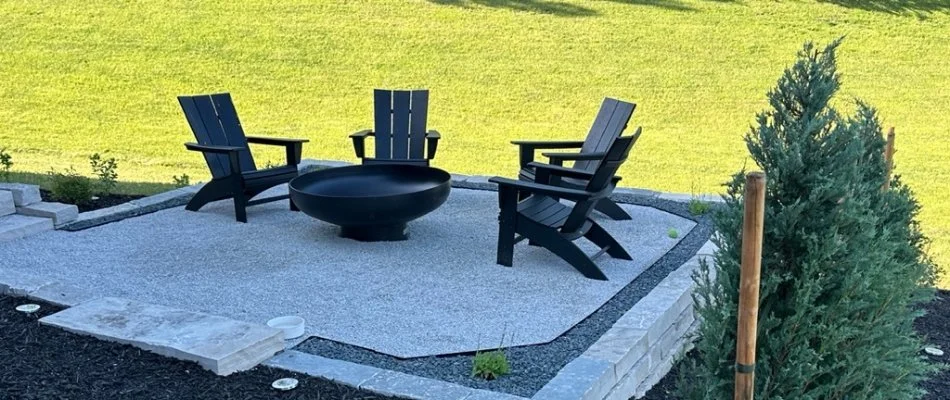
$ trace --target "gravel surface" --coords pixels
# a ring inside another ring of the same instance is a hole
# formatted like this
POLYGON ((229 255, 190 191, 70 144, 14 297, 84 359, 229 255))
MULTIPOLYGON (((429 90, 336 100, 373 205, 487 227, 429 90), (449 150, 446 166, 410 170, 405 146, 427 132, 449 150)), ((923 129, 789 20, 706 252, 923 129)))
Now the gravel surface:
POLYGON ((221 400, 236 399, 249 400, 253 399, 396 400, 320 379, 265 367, 221 377, 201 368, 197 364, 164 357, 126 345, 102 341, 90 337, 71 334, 56 328, 38 324, 37 319, 57 311, 57 307, 45 304, 38 315, 28 316, 13 310, 16 305, 32 302, 22 299, 0 296, 0 398, 13 400, 84 399, 210 399, 221 400), (292 377, 299 380, 298 388, 288 392, 277 392, 270 386, 273 381, 284 377, 292 377))
MULTIPOLYGON (((488 381, 471 377, 473 354, 403 359, 389 356, 357 347, 323 339, 312 338, 297 346, 296 350, 335 359, 345 360, 430 378, 438 379, 471 387, 530 397, 554 377, 562 367, 582 353, 601 336, 622 315, 641 299, 672 271, 691 258, 708 239, 712 231, 711 219, 707 216, 695 217, 688 213, 685 204, 649 198, 635 200, 636 204, 656 208, 682 217, 696 220, 697 224, 678 244, 594 313, 554 340, 545 344, 510 347, 505 350, 513 372, 496 380, 488 381)), ((483 339, 497 346, 501 341, 501 337, 483 339)))
MULTIPOLYGON (((667 230, 674 227, 684 236, 695 222, 647 207, 625 206, 635 221, 602 221, 635 258, 632 262, 603 256, 597 261, 611 281, 590 280, 545 249, 527 246, 524 242, 516 246, 513 269, 496 265, 497 193, 488 191, 454 189, 444 206, 410 225, 411 237, 408 241, 363 243, 337 237, 338 228, 287 209, 286 201, 249 207, 249 224, 235 222, 230 201, 216 202, 195 213, 177 207, 76 232, 54 231, 0 244, 0 267, 48 278, 91 291, 93 295, 118 297, 261 323, 280 315, 299 315, 306 319, 309 334, 406 358, 464 352, 498 346, 504 333, 506 346, 545 343, 557 337, 595 311, 680 240, 667 237, 667 230)), ((582 240, 587 252, 594 252, 595 246, 582 240)), ((264 195, 287 191, 284 186, 264 195)))

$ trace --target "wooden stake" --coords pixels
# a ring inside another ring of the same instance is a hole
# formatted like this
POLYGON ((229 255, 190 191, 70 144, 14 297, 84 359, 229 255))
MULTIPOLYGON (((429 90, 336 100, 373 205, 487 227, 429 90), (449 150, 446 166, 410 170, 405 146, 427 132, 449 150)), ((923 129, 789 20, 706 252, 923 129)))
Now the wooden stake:
POLYGON ((895 131, 894 127, 891 127, 888 132, 885 150, 885 155, 886 168, 885 181, 882 187, 882 191, 886 191, 889 190, 890 183, 893 167, 893 158, 895 150, 894 146, 895 144, 895 131))
POLYGON ((742 233, 742 250, 737 337, 736 350, 735 400, 752 400, 754 393, 754 375, 761 261, 764 220, 765 194, 766 175, 760 171, 747 174, 744 196, 744 213, 742 233))

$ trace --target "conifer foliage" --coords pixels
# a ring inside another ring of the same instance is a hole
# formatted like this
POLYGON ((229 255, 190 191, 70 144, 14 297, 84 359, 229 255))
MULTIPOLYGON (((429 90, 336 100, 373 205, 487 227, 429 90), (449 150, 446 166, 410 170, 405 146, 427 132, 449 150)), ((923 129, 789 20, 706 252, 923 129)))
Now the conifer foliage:
MULTIPOLYGON (((884 139, 874 108, 859 102, 854 117, 843 117, 829 104, 841 85, 835 59, 840 39, 820 51, 808 42, 768 95, 770 109, 759 114, 745 141, 754 161, 767 175, 765 219, 758 333, 755 399, 914 399, 922 396, 918 383, 934 370, 920 355, 922 343, 912 329, 915 305, 933 298, 934 266, 924 251, 926 240, 915 221, 919 208, 910 190, 895 177, 889 190, 881 191, 885 180, 884 139)), ((680 385, 681 397, 692 399, 730 399, 733 393, 744 175, 741 171, 727 185, 726 205, 716 215, 718 250, 713 267, 704 264, 697 276, 696 311, 703 322, 697 334, 698 360, 685 368, 680 385)))

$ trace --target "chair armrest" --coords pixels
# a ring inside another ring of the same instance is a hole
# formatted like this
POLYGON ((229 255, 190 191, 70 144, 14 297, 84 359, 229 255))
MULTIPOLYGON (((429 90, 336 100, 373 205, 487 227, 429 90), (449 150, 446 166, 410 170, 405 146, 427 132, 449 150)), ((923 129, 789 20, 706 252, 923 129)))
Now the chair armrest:
POLYGON ((576 201, 581 201, 589 199, 596 194, 581 190, 570 189, 557 186, 547 185, 531 182, 522 181, 500 177, 496 177, 489 178, 489 182, 495 183, 500 186, 512 187, 518 190, 535 194, 539 194, 576 201))
POLYGON ((542 155, 552 160, 569 161, 592 160, 601 160, 607 154, 603 152, 583 153, 575 153, 553 152, 546 152, 542 155))
POLYGON ((245 150, 241 147, 231 146, 209 145, 202 145, 197 143, 189 142, 185 144, 186 149, 193 151, 197 151, 204 152, 224 154, 245 150))
POLYGON ((426 134, 427 159, 433 159, 435 156, 438 144, 439 139, 441 138, 441 134, 435 130, 429 130, 426 134))
POLYGON ((583 141, 541 141, 519 140, 514 140, 510 143, 520 146, 525 147, 523 146, 531 147, 535 149, 553 149, 576 148, 582 147, 584 143, 583 141))
MULTIPOLYGON (((535 169, 537 182, 544 182, 543 175, 545 174, 540 171, 546 171, 547 174, 572 178, 590 180, 594 175, 594 173, 582 170, 537 162, 531 162, 528 166, 535 169)), ((613 176, 611 179, 611 184, 616 185, 622 178, 619 176, 613 176)))
POLYGON ((365 157, 365 138, 368 136, 375 136, 375 133, 371 130, 362 130, 354 133, 349 136, 352 140, 356 156, 361 159, 365 157))
POLYGON ((367 136, 374 136, 374 132, 372 130, 366 129, 365 130, 361 130, 349 135, 349 137, 354 138, 364 138, 367 136))
POLYGON ((272 137, 250 136, 246 136, 248 143, 285 146, 291 145, 299 143, 306 143, 310 141, 308 139, 280 138, 272 137))
POLYGON ((242 147, 210 145, 202 145, 197 143, 189 142, 184 144, 188 150, 195 151, 199 151, 203 153, 208 153, 227 154, 228 158, 228 165, 231 171, 231 173, 240 176, 241 169, 238 152, 246 149, 242 147))
POLYGON ((515 140, 510 142, 518 146, 519 146, 519 165, 523 168, 528 164, 534 161, 534 152, 538 149, 553 149, 576 148, 581 148, 583 145, 583 141, 539 141, 515 140))
POLYGON ((254 136, 246 136, 248 143, 282 146, 285 147, 286 155, 287 165, 299 165, 302 155, 302 144, 310 141, 307 139, 300 139, 278 138, 254 136))

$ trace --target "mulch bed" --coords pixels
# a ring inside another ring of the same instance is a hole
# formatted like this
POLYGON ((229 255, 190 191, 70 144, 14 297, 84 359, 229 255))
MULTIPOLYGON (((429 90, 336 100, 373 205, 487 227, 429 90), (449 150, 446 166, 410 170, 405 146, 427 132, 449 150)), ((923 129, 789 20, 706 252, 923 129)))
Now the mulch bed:
MULTIPOLYGON (((933 363, 942 363, 950 367, 950 291, 942 290, 937 293, 936 299, 924 307, 927 314, 923 317, 916 320, 914 324, 916 331, 925 337, 928 344, 937 346, 946 353, 941 357, 928 356, 933 363)), ((922 399, 927 400, 935 400, 950 399, 950 369, 945 369, 923 384, 924 389, 929 393, 922 399)), ((678 365, 647 393, 643 400, 663 400, 676 398, 671 394, 675 391, 679 365, 678 365)), ((697 352, 693 351, 687 354, 686 358, 695 358, 697 352)), ((921 354, 927 355, 922 350, 921 354)))
POLYGON ((391 399, 325 380, 265 367, 261 367, 224 377, 217 376, 193 363, 160 356, 131 346, 102 341, 89 337, 68 333, 60 329, 41 325, 37 322, 39 318, 57 312, 58 308, 47 304, 35 315, 25 315, 13 309, 18 305, 30 302, 24 299, 0 296, 0 398, 7 399, 327 399, 347 399, 352 400, 391 399), (270 387, 272 381, 284 377, 293 377, 299 380, 299 387, 287 392, 278 392, 270 387))
MULTIPOLYGON (((145 197, 144 195, 111 194, 105 195, 98 195, 97 199, 81 204, 77 205, 79 212, 85 212, 114 206, 145 197)), ((54 197, 51 192, 41 189, 41 196, 44 201, 55 201, 54 197)))

